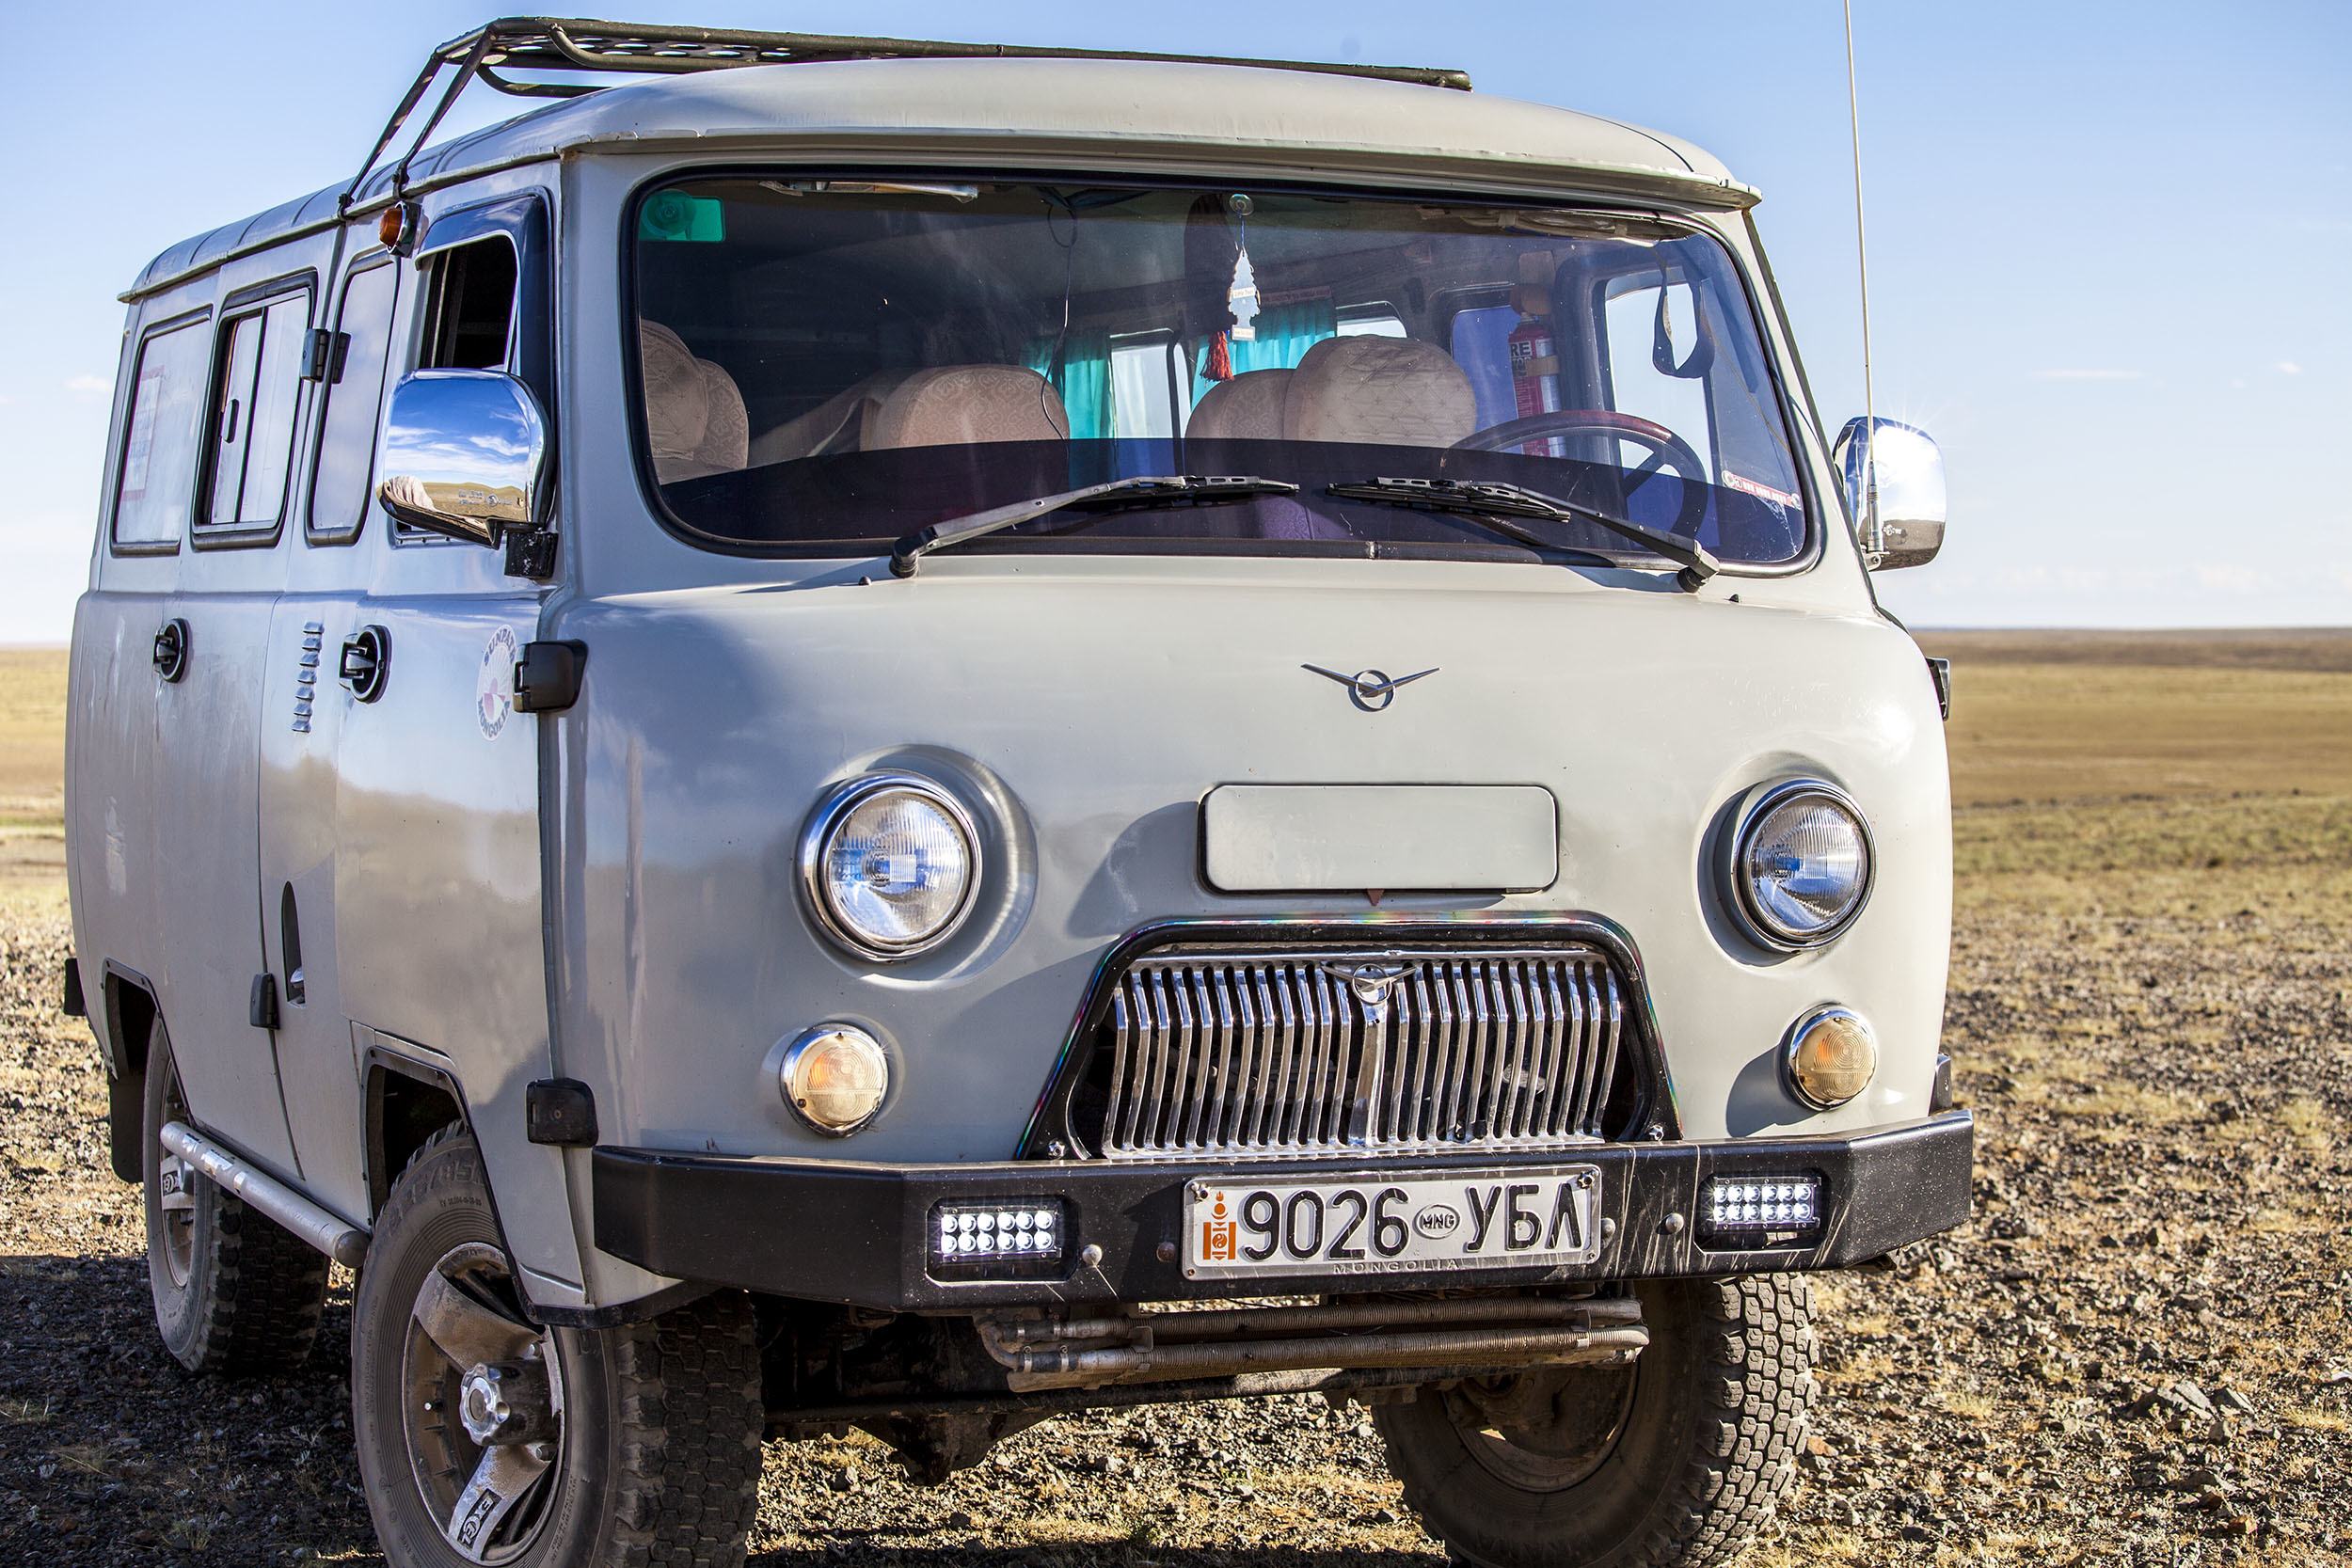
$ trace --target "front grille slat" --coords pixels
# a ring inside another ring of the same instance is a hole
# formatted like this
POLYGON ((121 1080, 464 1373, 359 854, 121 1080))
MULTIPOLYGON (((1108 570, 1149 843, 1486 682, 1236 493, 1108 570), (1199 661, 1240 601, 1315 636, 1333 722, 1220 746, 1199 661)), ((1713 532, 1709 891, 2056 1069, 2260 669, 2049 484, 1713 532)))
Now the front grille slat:
POLYGON ((1603 952, 1565 943, 1542 948, 1184 950, 1138 957, 1114 985, 1094 1069, 1102 1088, 1100 1135, 1081 1130, 1111 1158, 1235 1158, 1383 1150, 1510 1150, 1571 1145, 1601 1138, 1623 1048, 1623 990, 1603 952))

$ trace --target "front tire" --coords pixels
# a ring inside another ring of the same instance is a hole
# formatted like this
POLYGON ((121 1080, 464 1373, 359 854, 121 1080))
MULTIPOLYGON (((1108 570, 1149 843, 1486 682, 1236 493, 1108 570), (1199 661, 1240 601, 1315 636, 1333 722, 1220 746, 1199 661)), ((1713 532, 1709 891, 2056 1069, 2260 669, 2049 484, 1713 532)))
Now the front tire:
POLYGON ((1740 1551, 1768 1519, 1790 1481, 1815 1393, 1809 1287, 1803 1275, 1783 1274, 1723 1281, 1661 1281, 1640 1292, 1652 1342, 1630 1368, 1576 1368, 1474 1382, 1374 1410, 1391 1470, 1426 1527, 1463 1559, 1483 1568, 1678 1568, 1722 1562, 1740 1551))
POLYGON ((402 1176, 379 1217, 353 1311, 354 1429, 369 1507, 391 1568, 435 1568, 469 1563, 560 1568, 731 1568, 741 1563, 756 1499, 764 1415, 751 1303, 738 1291, 710 1295, 646 1323, 602 1330, 544 1329, 531 1323, 493 1212, 481 1156, 471 1136, 453 1128, 427 1143, 402 1176))
POLYGON ((149 1273, 159 1333, 171 1354, 193 1373, 278 1374, 299 1368, 309 1359, 327 1290, 327 1261, 323 1255, 163 1148, 160 1133, 167 1122, 189 1122, 169 1039, 160 1016, 150 1027, 142 1115, 143 1184, 149 1273))

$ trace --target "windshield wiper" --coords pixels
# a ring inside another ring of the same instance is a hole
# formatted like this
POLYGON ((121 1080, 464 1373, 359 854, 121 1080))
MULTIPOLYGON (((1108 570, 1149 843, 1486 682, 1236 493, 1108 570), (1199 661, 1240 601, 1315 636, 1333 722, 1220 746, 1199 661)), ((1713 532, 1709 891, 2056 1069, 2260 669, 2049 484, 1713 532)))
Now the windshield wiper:
POLYGON ((891 570, 897 578, 913 578, 924 554, 966 543, 1066 509, 1097 505, 1106 508, 1153 504, 1196 504, 1246 499, 1257 496, 1295 494, 1299 486, 1293 483, 1245 475, 1179 475, 1131 477, 997 507, 926 526, 898 539, 891 548, 891 570))
POLYGON ((1532 530, 1515 526, 1512 519, 1524 517, 1557 523, 1582 521, 1598 526, 1678 564, 1677 581, 1685 591, 1693 592, 1721 569, 1717 558, 1695 541, 1598 511, 1571 504, 1516 484, 1443 479, 1379 478, 1369 481, 1329 484, 1326 492, 1333 497, 1375 503, 1414 507, 1472 517, 1520 542, 1547 549, 1577 549, 1532 530))

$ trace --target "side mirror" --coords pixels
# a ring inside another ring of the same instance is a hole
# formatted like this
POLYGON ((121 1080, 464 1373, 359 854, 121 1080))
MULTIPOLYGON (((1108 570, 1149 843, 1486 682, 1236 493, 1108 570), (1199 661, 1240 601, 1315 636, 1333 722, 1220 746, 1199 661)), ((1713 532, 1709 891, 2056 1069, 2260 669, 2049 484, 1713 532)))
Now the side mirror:
POLYGON ((1889 419, 1851 419, 1843 429, 1833 451, 1833 460, 1842 476, 1848 506, 1872 570, 1884 570, 1923 564, 1934 559, 1943 542, 1947 506, 1943 459, 1934 441, 1918 429, 1889 419))
POLYGON ((396 520, 439 534, 494 547, 506 529, 527 529, 532 524, 544 475, 547 443, 545 420, 534 397, 518 380, 502 372, 425 369, 404 377, 391 393, 379 461, 379 499, 396 520))

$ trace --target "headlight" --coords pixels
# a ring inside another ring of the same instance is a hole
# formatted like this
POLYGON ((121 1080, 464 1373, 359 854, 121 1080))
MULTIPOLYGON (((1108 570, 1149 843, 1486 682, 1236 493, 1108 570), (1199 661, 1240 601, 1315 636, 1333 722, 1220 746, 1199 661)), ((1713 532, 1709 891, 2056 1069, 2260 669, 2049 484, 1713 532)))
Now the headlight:
POLYGON ((820 804, 803 844, 803 873, 817 912, 831 936, 859 955, 886 961, 912 957, 946 940, 969 910, 978 875, 977 835, 966 812, 937 787, 913 776, 871 775, 840 786, 820 804))
POLYGON ((861 1129, 879 1110, 889 1085, 888 1057, 881 1045, 867 1032, 848 1024, 825 1024, 804 1031, 787 1046, 781 1064, 781 1091, 787 1104, 814 1130, 833 1136, 845 1136, 861 1129))
POLYGON ((1750 810, 1736 837, 1731 878, 1739 910, 1753 935, 1768 946, 1786 951, 1820 945, 1835 938, 1851 923, 1866 902, 1874 874, 1870 834, 1856 805, 1839 790, 1820 781, 1788 782, 1766 792, 1750 810))

